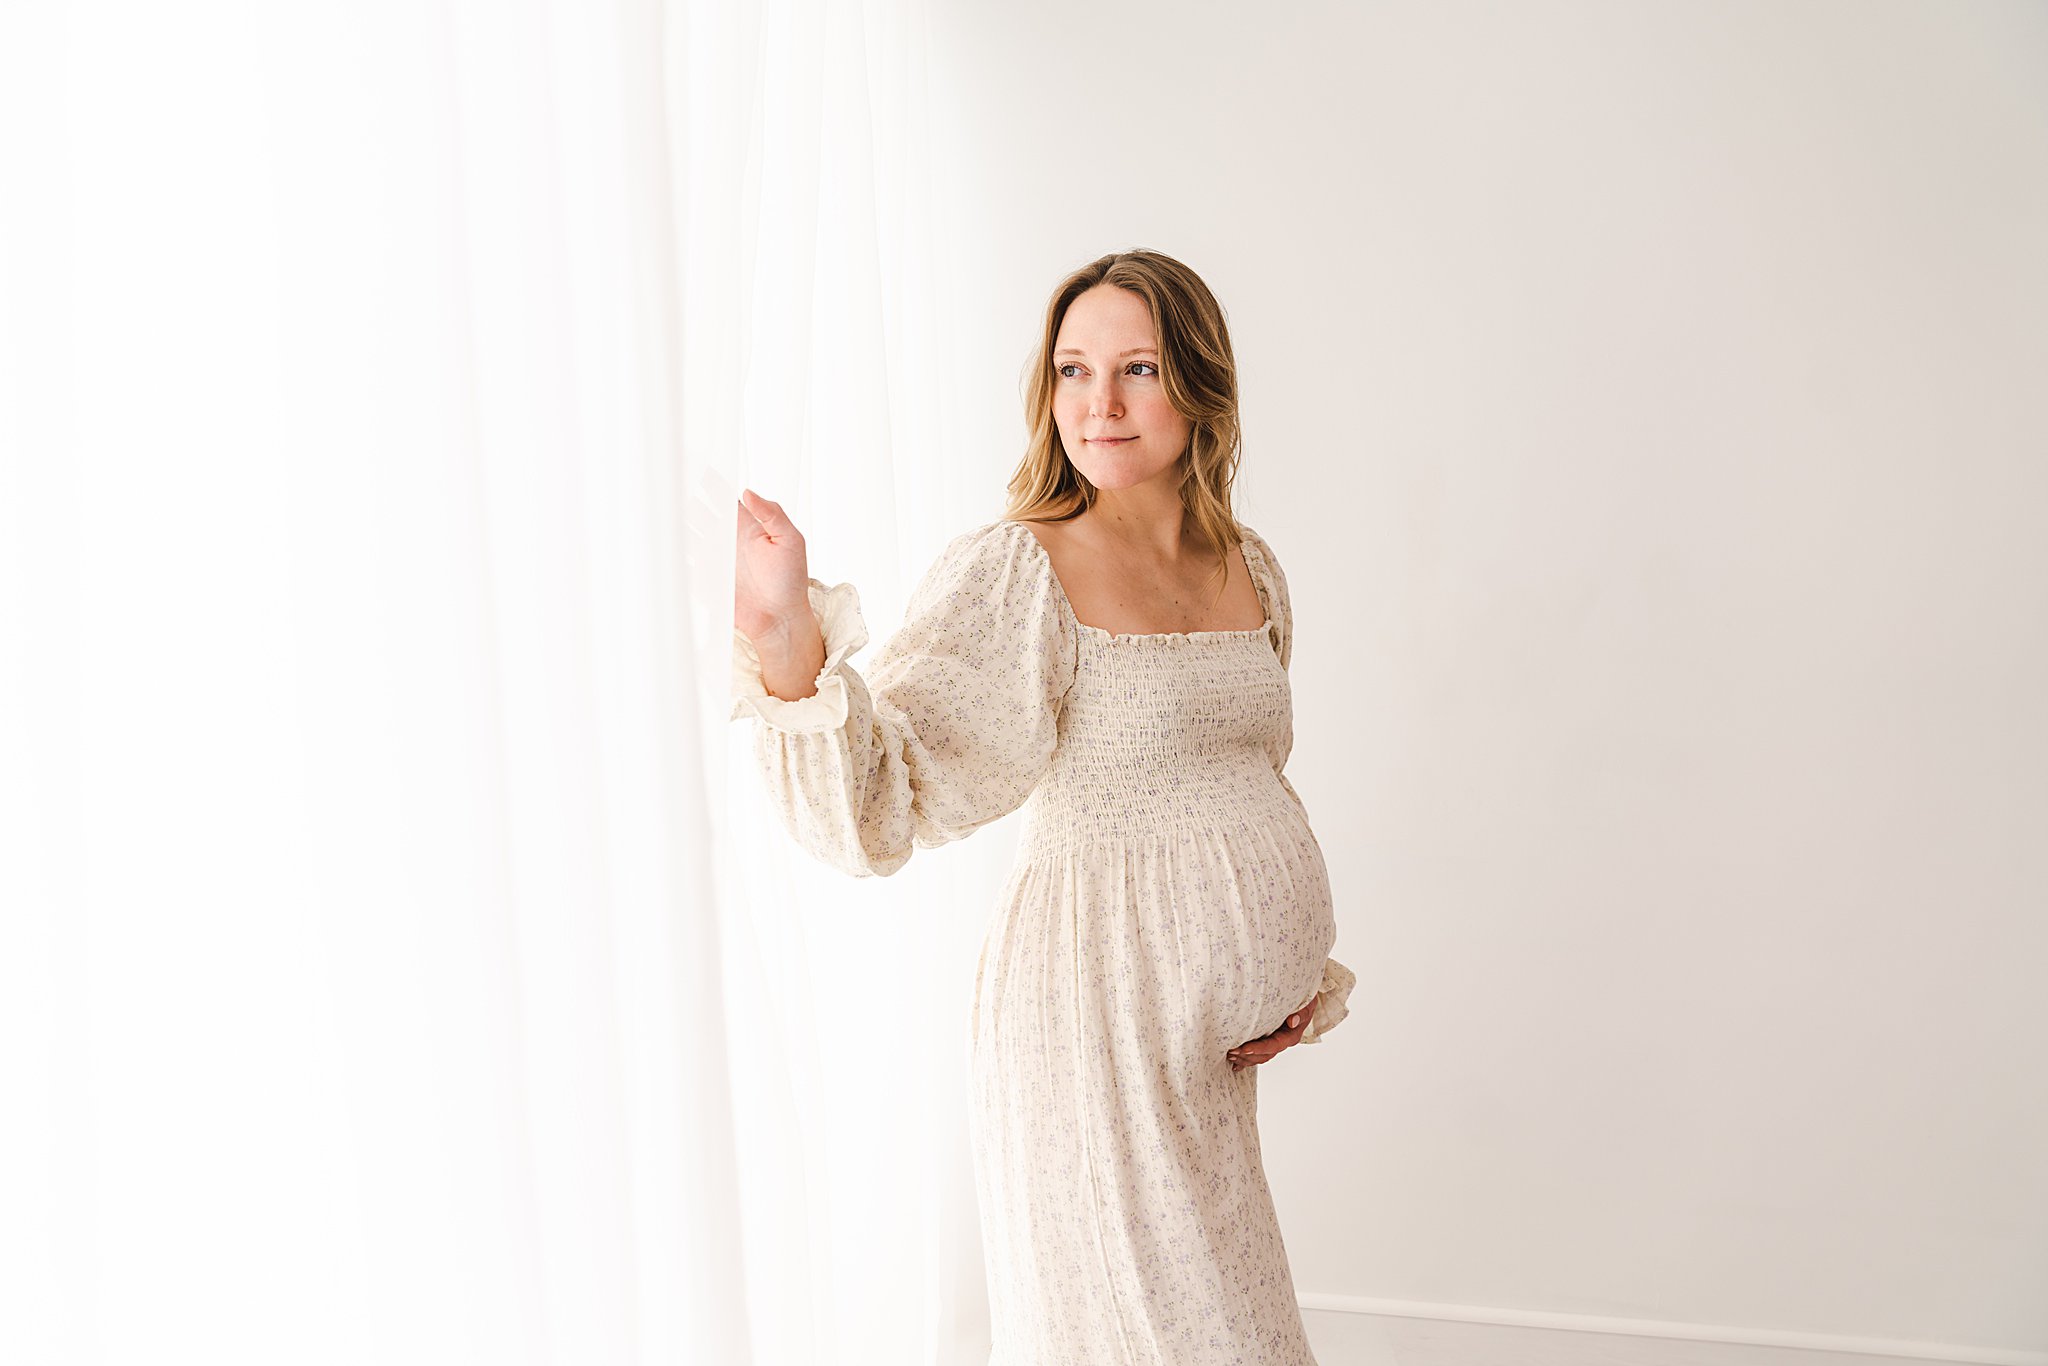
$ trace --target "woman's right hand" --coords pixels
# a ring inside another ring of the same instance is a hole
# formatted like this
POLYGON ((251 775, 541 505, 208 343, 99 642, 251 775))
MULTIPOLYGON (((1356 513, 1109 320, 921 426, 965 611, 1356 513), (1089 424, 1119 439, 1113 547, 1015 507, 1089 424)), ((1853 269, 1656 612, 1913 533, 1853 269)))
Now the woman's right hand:
POLYGON ((808 565, 804 539, 780 505, 748 489, 741 492, 737 515, 734 625, 753 642, 762 663, 763 684, 771 694, 789 700, 814 694, 816 673, 824 666, 824 649, 817 619, 810 605, 808 565))
POLYGON ((807 552, 802 535, 780 505, 744 488, 739 499, 736 546, 734 626, 756 641, 800 615, 809 615, 807 552))

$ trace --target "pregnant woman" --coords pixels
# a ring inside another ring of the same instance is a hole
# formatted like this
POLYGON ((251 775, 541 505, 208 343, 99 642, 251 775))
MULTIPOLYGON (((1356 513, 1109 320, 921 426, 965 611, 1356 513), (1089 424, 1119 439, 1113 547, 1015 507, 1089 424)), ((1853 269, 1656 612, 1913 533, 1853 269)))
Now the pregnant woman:
POLYGON ((1030 389, 1031 445, 1010 484, 1006 516, 955 536, 916 588, 905 621, 861 675, 848 661, 868 640, 854 587, 810 578, 802 536, 778 505, 748 491, 738 510, 733 717, 755 717, 758 764, 789 832, 811 854, 854 875, 890 875, 911 856, 1024 807, 1020 849, 982 947, 972 1000, 971 1127, 994 1338, 991 1366, 1313 1366, 1263 1166, 1256 1123, 1257 1067, 1297 1042, 1316 1042, 1345 1015, 1354 974, 1329 956, 1336 934, 1324 861, 1300 799, 1282 772, 1292 744, 1288 583, 1269 545, 1234 516, 1230 495, 1240 450, 1235 365, 1222 311, 1201 279, 1172 257, 1136 250, 1104 257, 1072 273, 1052 295, 1030 389))

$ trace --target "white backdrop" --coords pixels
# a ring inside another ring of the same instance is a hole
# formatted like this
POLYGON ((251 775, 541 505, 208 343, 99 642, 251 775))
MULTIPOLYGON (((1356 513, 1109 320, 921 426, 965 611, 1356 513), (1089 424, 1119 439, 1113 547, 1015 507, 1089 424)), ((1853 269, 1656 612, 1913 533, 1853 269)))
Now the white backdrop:
MULTIPOLYGON (((961 384, 962 439, 978 450, 1016 448, 1015 375, 1049 281, 1076 260, 1133 244, 1171 252, 1203 272, 1229 312, 1246 398, 1242 512, 1289 570, 1298 616, 1295 779, 1331 858, 1341 958, 1360 972, 1350 1017, 1328 1045, 1279 1058, 1261 1083, 1261 1132, 1297 1283, 1326 1362, 1347 1309, 2007 1361, 2048 1362, 2048 760, 2048 165, 2048 7, 2037 3, 1380 3, 1245 9, 1201 0, 1171 13, 1108 7, 1069 27, 1017 6, 943 6, 933 12, 951 241, 972 243, 987 268, 962 272, 958 348, 998 360, 961 384)), ((1383 1358, 1442 1360, 1440 1331, 1383 1358)))

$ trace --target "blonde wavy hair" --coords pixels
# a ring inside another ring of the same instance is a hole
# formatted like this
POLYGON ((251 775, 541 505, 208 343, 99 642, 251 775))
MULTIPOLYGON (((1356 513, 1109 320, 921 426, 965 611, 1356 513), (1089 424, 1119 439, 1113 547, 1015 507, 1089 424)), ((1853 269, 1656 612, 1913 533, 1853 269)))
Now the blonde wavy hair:
POLYGON ((1024 399, 1030 433, 1025 453, 1009 482, 1005 521, 1068 521, 1092 507, 1099 492, 1068 458, 1052 413, 1056 374, 1053 353, 1065 313, 1079 295, 1105 282, 1138 295, 1148 304, 1158 342, 1160 377, 1169 402, 1191 425, 1188 449, 1182 454, 1180 491, 1186 515, 1219 553, 1218 573, 1227 573, 1227 552, 1244 539, 1233 509, 1232 490, 1241 454, 1237 375, 1224 312, 1205 282, 1184 263, 1156 251, 1137 249, 1105 255, 1073 271, 1056 287, 1048 303, 1041 340, 1026 378, 1024 399))

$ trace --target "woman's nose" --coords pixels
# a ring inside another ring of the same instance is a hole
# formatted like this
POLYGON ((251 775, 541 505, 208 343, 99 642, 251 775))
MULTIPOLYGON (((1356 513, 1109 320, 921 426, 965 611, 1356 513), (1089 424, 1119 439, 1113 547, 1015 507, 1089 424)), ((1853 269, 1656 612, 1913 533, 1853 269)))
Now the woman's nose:
POLYGON ((1120 395, 1113 379, 1105 379, 1091 391, 1091 416, 1100 418, 1120 415, 1121 405, 1120 395))

